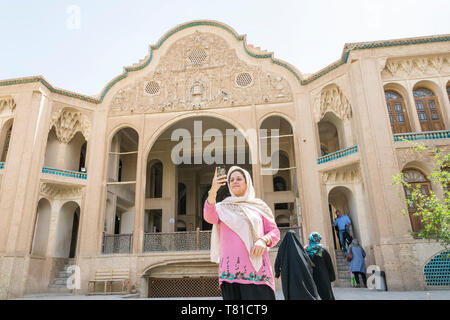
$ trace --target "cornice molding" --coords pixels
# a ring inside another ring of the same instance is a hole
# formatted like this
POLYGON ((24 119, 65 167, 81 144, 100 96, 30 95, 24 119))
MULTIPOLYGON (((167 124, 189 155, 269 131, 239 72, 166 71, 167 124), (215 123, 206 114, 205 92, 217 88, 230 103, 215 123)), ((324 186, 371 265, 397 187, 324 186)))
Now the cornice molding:
POLYGON ((18 85, 22 84, 39 82, 52 92, 91 103, 96 104, 102 103, 106 95, 116 83, 126 78, 130 72, 141 70, 148 65, 152 60, 154 50, 158 49, 172 36, 178 32, 188 28, 200 26, 207 26, 220 28, 228 32, 235 37, 235 39, 242 42, 243 48, 249 56, 258 59, 269 59, 274 64, 283 67, 295 77, 300 85, 306 85, 318 79, 332 71, 347 63, 348 58, 351 51, 369 49, 398 46, 412 45, 430 43, 450 41, 450 35, 442 35, 380 41, 345 44, 341 58, 328 66, 304 79, 301 78, 301 73, 288 63, 273 57, 273 53, 269 53, 246 43, 246 35, 239 35, 230 27, 225 24, 216 21, 203 20, 199 21, 193 21, 180 25, 169 31, 154 45, 150 46, 150 53, 141 62, 130 67, 125 67, 123 73, 110 81, 104 88, 98 98, 84 95, 53 87, 41 76, 12 79, 0 81, 0 86, 18 85))

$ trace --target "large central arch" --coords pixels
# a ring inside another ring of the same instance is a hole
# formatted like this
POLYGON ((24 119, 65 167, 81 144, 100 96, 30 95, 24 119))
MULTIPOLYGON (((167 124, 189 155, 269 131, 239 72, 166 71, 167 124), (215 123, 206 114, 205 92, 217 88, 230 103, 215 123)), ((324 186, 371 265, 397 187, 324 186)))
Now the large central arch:
MULTIPOLYGON (((146 173, 144 215, 144 233, 183 231, 192 231, 198 228, 206 231, 212 227, 205 223, 202 218, 203 204, 211 183, 216 165, 228 169, 233 165, 239 165, 252 173, 252 149, 247 137, 248 133, 244 131, 232 120, 226 120, 213 114, 200 112, 193 115, 187 115, 174 118, 156 132, 145 150, 146 173), (177 212, 179 207, 179 198, 184 197, 183 212, 177 212), (179 152, 173 152, 182 146, 191 146, 179 152), (174 157, 175 153, 186 157, 182 159, 174 157), (185 193, 179 196, 179 187, 183 189, 185 193), (181 226, 182 231, 176 229, 176 225, 181 226), (172 138, 173 133, 179 134, 172 138), (211 154, 212 158, 204 157, 211 154), (219 156, 222 151, 222 157, 219 156)), ((222 187, 218 195, 218 202, 229 195, 227 187, 222 187)))

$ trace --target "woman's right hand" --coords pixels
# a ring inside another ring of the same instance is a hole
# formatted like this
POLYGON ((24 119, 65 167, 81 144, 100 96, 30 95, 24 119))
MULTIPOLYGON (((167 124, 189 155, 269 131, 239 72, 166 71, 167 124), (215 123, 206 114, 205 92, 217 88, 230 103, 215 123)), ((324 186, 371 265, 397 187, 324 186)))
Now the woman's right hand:
POLYGON ((227 177, 226 175, 220 176, 218 178, 217 173, 217 168, 216 166, 214 177, 212 181, 211 188, 208 194, 208 203, 210 204, 214 204, 215 202, 216 195, 221 186, 226 185, 227 177))
POLYGON ((227 176, 225 175, 221 176, 217 176, 217 168, 216 166, 215 171, 214 178, 213 178, 210 191, 215 193, 219 190, 221 186, 226 185, 227 180, 227 176))

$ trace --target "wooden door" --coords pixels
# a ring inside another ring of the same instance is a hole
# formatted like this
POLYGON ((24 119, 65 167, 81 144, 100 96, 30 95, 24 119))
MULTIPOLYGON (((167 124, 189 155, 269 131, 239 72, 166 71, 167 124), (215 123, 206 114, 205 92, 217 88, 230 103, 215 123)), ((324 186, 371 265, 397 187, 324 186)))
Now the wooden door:
POLYGON ((394 91, 386 91, 385 95, 387 106, 388 113, 393 134, 394 133, 402 133, 411 132, 411 129, 408 116, 403 99, 401 95, 394 91))
MULTIPOLYGON (((414 232, 418 232, 424 229, 424 226, 422 222, 422 217, 414 214, 417 212, 417 207, 413 205, 409 205, 408 207, 408 211, 410 219, 412 230, 414 232)), ((428 182, 422 182, 418 183, 412 183, 411 185, 414 190, 419 183, 421 191, 424 194, 429 195, 430 191, 430 183, 428 182)), ((406 197, 411 200, 411 190, 405 188, 406 197)))
MULTIPOLYGON (((416 169, 411 168, 409 169, 404 169, 403 173, 405 181, 411 184, 412 189, 404 188, 406 198, 411 200, 411 194, 413 189, 416 189, 418 184, 423 195, 429 195, 431 190, 431 184, 424 174, 416 169)), ((422 222, 422 217, 414 215, 417 211, 417 206, 413 204, 408 205, 408 211, 410 219, 412 230, 414 232, 418 232, 424 229, 424 226, 422 222)))
POLYGON ((436 97, 432 91, 428 89, 424 88, 421 88, 414 90, 413 95, 414 93, 415 102, 419 120, 420 122, 422 131, 432 131, 445 130, 444 124, 442 118, 442 114, 436 97))

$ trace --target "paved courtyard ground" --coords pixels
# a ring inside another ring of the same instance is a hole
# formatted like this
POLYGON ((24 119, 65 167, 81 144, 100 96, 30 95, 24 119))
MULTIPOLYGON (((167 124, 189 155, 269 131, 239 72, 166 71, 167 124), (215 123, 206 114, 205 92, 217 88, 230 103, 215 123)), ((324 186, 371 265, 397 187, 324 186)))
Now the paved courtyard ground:
MULTIPOLYGON (((450 290, 411 291, 379 291, 362 288, 333 288, 336 300, 450 300, 450 290)), ((129 299, 146 300, 137 297, 134 295, 117 295, 95 296, 59 294, 39 294, 37 295, 29 295, 16 300, 116 300, 129 299)), ((172 300, 221 300, 221 297, 213 298, 172 298, 172 300)), ((277 300, 285 300, 281 291, 276 291, 276 296, 277 300)), ((152 299, 146 298, 149 300, 157 300, 159 299, 152 299)), ((166 298, 161 300, 170 300, 166 298)))

